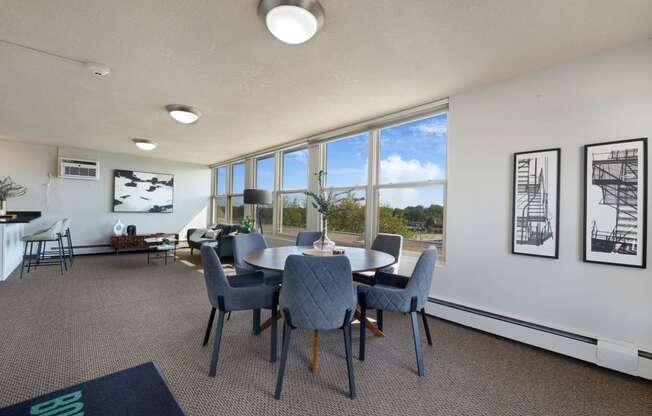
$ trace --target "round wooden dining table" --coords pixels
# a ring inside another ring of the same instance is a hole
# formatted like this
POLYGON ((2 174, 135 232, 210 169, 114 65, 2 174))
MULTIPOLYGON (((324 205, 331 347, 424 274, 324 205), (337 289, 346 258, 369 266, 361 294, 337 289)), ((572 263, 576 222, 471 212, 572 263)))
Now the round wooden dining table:
MULTIPOLYGON (((284 270, 287 257, 291 255, 303 255, 305 251, 313 248, 310 246, 282 246, 280 247, 266 248, 264 250, 253 252, 244 257, 244 261, 255 268, 282 272, 284 270)), ((369 272, 381 269, 396 263, 396 259, 392 256, 386 253, 376 250, 354 247, 344 247, 345 252, 343 255, 349 258, 351 268, 353 273, 369 272)), ((310 371, 314 373, 318 370, 319 362, 319 333, 316 329, 313 333, 312 354, 312 361, 310 371)), ((376 336, 384 336, 383 332, 377 327, 373 321, 367 318, 364 323, 367 328, 376 336)), ((281 314, 277 314, 266 321, 261 325, 261 331, 267 329, 271 324, 272 319, 279 319, 281 314)), ((354 319, 360 320, 359 312, 355 310, 354 319)))
MULTIPOLYGON (((284 272, 286 258, 291 255, 303 255, 304 251, 312 249, 312 246, 282 246, 280 247, 266 248, 264 250, 253 252, 244 257, 244 261, 255 268, 284 272)), ((396 263, 395 258, 389 254, 376 250, 354 247, 344 247, 345 252, 344 256, 348 257, 351 264, 351 268, 353 273, 365 272, 378 270, 396 263)))

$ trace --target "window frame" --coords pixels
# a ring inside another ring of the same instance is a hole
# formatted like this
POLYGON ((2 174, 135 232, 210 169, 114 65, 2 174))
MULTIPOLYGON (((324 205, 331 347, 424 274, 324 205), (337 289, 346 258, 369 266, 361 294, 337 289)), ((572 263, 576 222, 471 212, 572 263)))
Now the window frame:
POLYGON ((243 197, 243 218, 246 216, 244 200, 244 193, 234 193, 233 189, 234 173, 233 175, 234 168, 238 165, 242 165, 244 169, 244 180, 243 191, 247 186, 247 159, 240 159, 242 160, 235 161, 229 164, 229 181, 227 186, 228 223, 234 223, 233 207, 233 198, 238 197, 243 197))
MULTIPOLYGON (((423 106, 380 117, 374 120, 317 135, 310 139, 298 140, 284 146, 278 146, 270 150, 243 155, 233 159, 213 165, 214 181, 217 181, 217 169, 227 166, 227 187, 229 196, 240 196, 231 193, 231 181, 232 166, 241 163, 245 163, 245 186, 256 186, 258 171, 258 161, 273 157, 275 162, 275 171, 272 208, 273 228, 265 234, 289 242, 294 240, 294 235, 282 232, 282 203, 285 195, 296 193, 303 193, 309 190, 316 191, 316 180, 312 180, 311 173, 327 168, 327 143, 348 139, 364 133, 368 134, 368 163, 367 184, 341 187, 326 187, 327 190, 352 190, 363 193, 365 197, 364 247, 370 248, 378 232, 380 208, 380 192, 385 189, 410 188, 441 186, 443 192, 442 247, 439 253, 440 260, 438 264, 444 264, 447 244, 447 197, 449 174, 450 135, 447 134, 445 157, 444 179, 439 179, 380 184, 380 175, 381 129, 397 126, 431 118, 444 114, 450 114, 449 103, 445 100, 430 105, 426 111, 423 106), (308 150, 307 189, 283 189, 284 165, 284 155, 301 150, 308 150), (312 148, 318 149, 314 155, 312 148)), ((319 216, 306 198, 306 229, 320 227, 319 216)), ((227 209, 228 221, 232 221, 232 213, 231 198, 227 198, 227 209)), ((404 250, 405 255, 412 256, 417 253, 404 250)), ((217 187, 215 182, 214 187, 214 207, 217 195, 215 194, 217 187)), ((245 205, 245 216, 248 209, 245 205)))
POLYGON ((374 209, 374 238, 379 232, 380 200, 380 194, 382 189, 396 189, 417 188, 441 186, 443 190, 442 201, 443 206, 442 231, 442 241, 441 248, 438 247, 438 256, 441 261, 445 261, 446 248, 447 218, 447 196, 449 141, 448 138, 448 117, 447 121, 446 162, 444 179, 434 179, 419 181, 411 181, 380 184, 380 167, 381 159, 380 155, 381 145, 381 130, 432 118, 449 113, 448 109, 423 116, 413 118, 390 124, 377 128, 377 144, 375 150, 376 154, 375 163, 375 173, 376 171, 375 183, 373 187, 374 209))
MULTIPOLYGON (((278 183, 278 189, 276 197, 274 200, 275 206, 275 213, 274 217, 276 221, 274 231, 275 235, 287 238, 294 238, 293 234, 289 234, 282 231, 283 223, 282 219, 283 215, 283 197, 288 194, 302 193, 305 194, 310 189, 310 151, 308 145, 301 146, 284 149, 278 151, 278 165, 277 173, 280 173, 278 183), (285 154, 306 150, 308 153, 308 165, 306 169, 306 188, 286 189, 283 187, 285 174, 285 154)), ((307 212, 309 208, 308 200, 306 195, 306 225, 305 229, 309 228, 307 212)))
POLYGON ((228 203, 229 177, 229 164, 222 164, 214 167, 213 170, 214 175, 213 186, 213 215, 211 216, 213 219, 213 223, 228 222, 229 209, 228 208, 228 203), (219 174, 219 170, 224 168, 226 173, 226 177, 225 181, 226 189, 224 194, 220 194, 218 188, 219 174), (225 198, 224 217, 219 217, 218 200, 220 198, 225 198))
MULTIPOLYGON (((272 183, 272 191, 271 189, 272 197, 272 223, 271 234, 276 236, 276 231, 277 221, 275 213, 277 212, 277 203, 276 198, 278 186, 279 169, 278 156, 278 152, 273 152, 254 157, 252 167, 253 172, 252 179, 254 188, 258 189, 258 162, 264 160, 273 159, 274 163, 274 177, 272 183)), ((258 207, 254 206, 252 209, 252 214, 253 218, 257 218, 257 212, 258 207)))

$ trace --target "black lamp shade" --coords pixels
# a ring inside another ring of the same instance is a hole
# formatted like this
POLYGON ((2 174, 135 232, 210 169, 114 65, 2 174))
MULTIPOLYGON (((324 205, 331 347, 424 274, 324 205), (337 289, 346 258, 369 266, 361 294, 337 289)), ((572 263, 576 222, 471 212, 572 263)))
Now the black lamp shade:
POLYGON ((244 204, 265 204, 267 205, 272 204, 272 194, 270 191, 259 189, 245 189, 243 193, 244 204))

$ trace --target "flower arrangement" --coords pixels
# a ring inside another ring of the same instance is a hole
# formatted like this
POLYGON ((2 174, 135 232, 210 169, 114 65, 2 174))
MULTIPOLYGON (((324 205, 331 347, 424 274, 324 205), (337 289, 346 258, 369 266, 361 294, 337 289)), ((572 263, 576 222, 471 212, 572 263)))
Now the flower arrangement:
POLYGON ((327 235, 328 219, 333 215, 344 210, 341 206, 341 202, 347 200, 359 201, 364 198, 354 198, 352 195, 353 189, 336 192, 332 190, 325 191, 325 181, 327 173, 324 169, 315 174, 318 178, 318 192, 306 191, 305 195, 311 199, 311 204, 321 215, 322 227, 320 239, 314 243, 314 248, 320 250, 332 251, 336 244, 330 240, 327 235))
POLYGON ((7 199, 12 198, 23 196, 27 192, 27 188, 23 185, 19 185, 13 181, 11 177, 8 176, 1 180, 0 181, 0 215, 6 215, 6 203, 7 199))

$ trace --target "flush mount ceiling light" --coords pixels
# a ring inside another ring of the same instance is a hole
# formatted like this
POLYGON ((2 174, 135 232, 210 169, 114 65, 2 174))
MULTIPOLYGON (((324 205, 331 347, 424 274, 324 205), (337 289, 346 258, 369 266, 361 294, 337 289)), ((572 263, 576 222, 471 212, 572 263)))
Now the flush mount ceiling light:
POLYGON ((197 121, 201 115, 201 112, 197 109, 191 106, 175 104, 166 105, 166 109, 172 118, 178 122, 184 124, 191 124, 197 121))
POLYGON ((155 143, 149 140, 143 139, 132 139, 132 140, 136 146, 142 150, 149 151, 150 151, 154 149, 158 146, 158 143, 155 143))
POLYGON ((259 4, 258 9, 258 13, 265 22, 268 29, 275 37, 283 42, 290 44, 300 44, 305 42, 314 36, 319 29, 323 26, 325 14, 323 9, 318 0, 262 0, 259 4))

